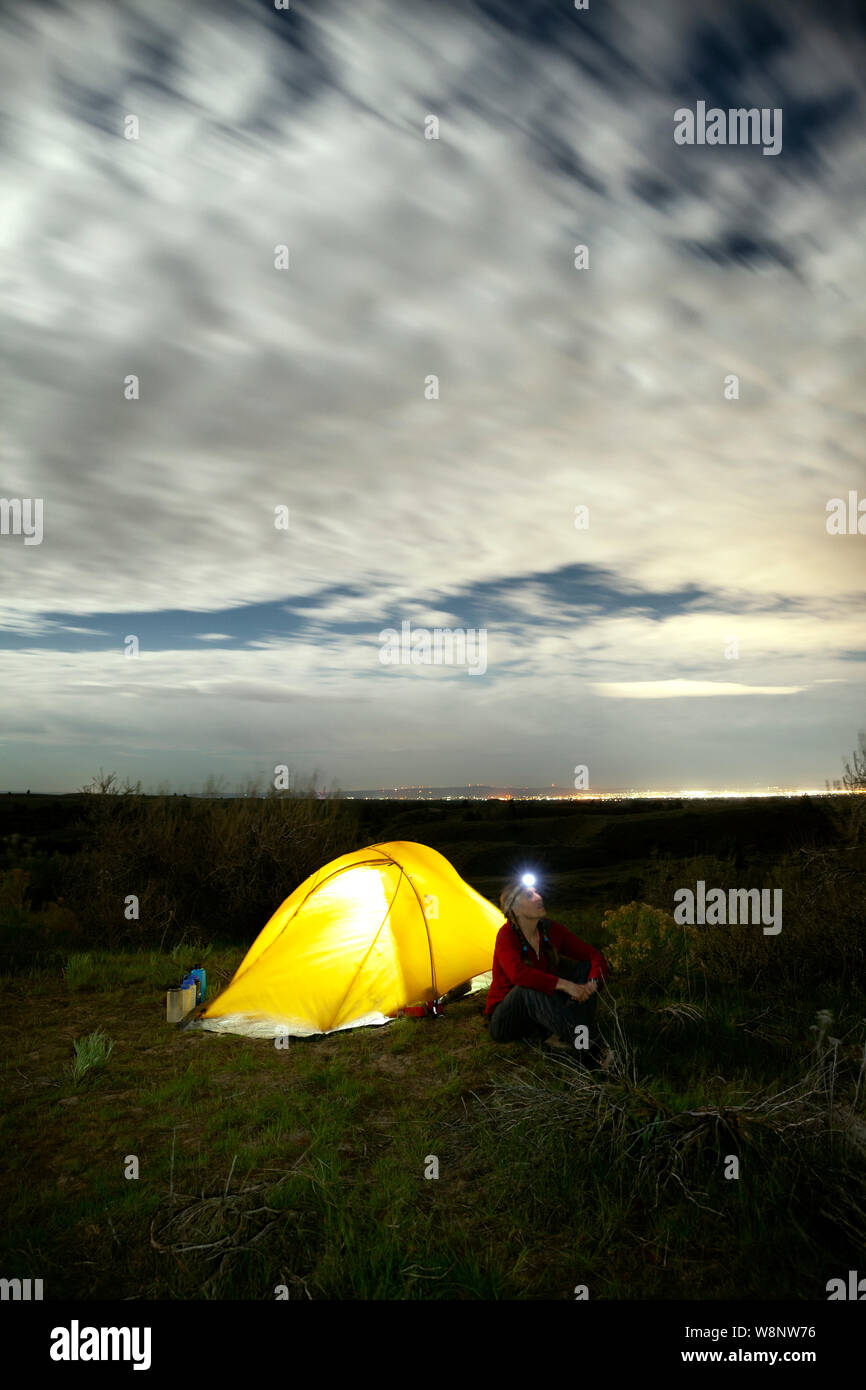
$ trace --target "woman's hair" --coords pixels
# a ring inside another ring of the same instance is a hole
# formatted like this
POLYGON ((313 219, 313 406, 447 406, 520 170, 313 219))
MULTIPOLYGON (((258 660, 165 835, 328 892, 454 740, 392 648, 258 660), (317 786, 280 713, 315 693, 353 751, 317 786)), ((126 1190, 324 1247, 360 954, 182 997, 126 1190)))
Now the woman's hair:
POLYGON ((516 914, 515 910, 520 897, 526 888, 521 879, 513 879, 504 886, 500 896, 500 907, 507 918, 511 921, 516 922, 516 914))
MULTIPOLYGON (((517 909, 522 894, 526 888, 521 879, 512 879, 505 885, 500 896, 500 907, 516 934, 521 948, 521 958, 525 959, 529 953, 529 946, 517 920, 517 909)), ((549 927, 547 919, 540 919, 539 924, 541 950, 546 951, 552 959, 554 969, 558 969, 559 955, 549 938, 549 927)))

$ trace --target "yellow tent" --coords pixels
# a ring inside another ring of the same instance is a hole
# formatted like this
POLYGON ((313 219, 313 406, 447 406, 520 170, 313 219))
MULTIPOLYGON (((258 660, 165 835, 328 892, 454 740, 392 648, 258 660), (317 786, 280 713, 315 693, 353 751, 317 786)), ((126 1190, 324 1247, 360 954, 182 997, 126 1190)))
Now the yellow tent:
MULTIPOLYGON (((495 938, 504 915, 460 878, 451 864, 439 852, 417 843, 400 841, 370 846, 335 859, 306 880, 280 906, 254 942, 229 985, 205 1011, 198 1025, 206 1029, 275 1037, 278 1024, 299 1036, 388 1022, 388 1015, 411 1003, 437 998, 458 984, 491 971, 495 938)), ((489 983, 489 973, 475 987, 489 983)))

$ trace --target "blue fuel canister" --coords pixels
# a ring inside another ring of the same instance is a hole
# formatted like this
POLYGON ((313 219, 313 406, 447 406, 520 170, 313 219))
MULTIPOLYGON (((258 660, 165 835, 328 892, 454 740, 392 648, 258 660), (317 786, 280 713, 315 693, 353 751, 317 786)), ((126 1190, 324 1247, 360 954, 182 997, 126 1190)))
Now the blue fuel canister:
POLYGON ((203 967, 196 965, 189 971, 189 977, 196 981, 196 1004, 201 1003, 205 996, 206 988, 206 972, 203 967))

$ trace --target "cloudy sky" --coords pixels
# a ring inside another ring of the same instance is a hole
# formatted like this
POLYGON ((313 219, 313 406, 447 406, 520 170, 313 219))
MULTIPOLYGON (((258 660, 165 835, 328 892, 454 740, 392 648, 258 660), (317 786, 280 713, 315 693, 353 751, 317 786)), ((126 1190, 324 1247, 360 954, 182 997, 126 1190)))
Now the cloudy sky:
POLYGON ((591 787, 824 786, 866 723, 865 534, 828 535, 827 501, 866 496, 864 407, 866 252, 866 24, 855 0, 717 3, 713 0, 594 0, 581 12, 568 0, 368 0, 267 3, 138 0, 29 3, 0 9, 0 352, 0 494, 43 517, 29 544, 11 506, 0 542, 0 786, 72 791, 105 766, 151 790, 270 779, 277 764, 347 789, 411 783, 569 784, 583 764, 591 787), (782 151, 768 157, 760 145, 676 144, 674 111, 698 106, 781 110, 782 151), (477 661, 384 663, 383 631, 410 625, 405 654, 437 629, 464 629, 477 661))

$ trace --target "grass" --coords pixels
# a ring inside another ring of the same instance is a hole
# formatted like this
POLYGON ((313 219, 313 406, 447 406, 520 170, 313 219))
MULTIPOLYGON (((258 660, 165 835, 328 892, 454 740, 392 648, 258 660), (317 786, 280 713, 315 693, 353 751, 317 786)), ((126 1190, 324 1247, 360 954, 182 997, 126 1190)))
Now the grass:
MULTIPOLYGON (((271 1299, 279 1296, 309 1299, 570 1299, 584 1282, 592 1298, 823 1298, 826 1280, 862 1262, 866 1204, 863 1153, 863 1002, 835 1001, 831 1022, 816 1023, 816 1000, 787 1004, 738 988, 710 992, 696 1005, 623 988, 609 995, 599 1021, 616 1054, 611 1077, 575 1071, 527 1044, 493 1045, 482 1023, 478 997, 449 1006, 446 1017, 293 1042, 285 1051, 260 1041, 176 1029, 165 1023, 162 984, 176 967, 168 956, 95 953, 39 979, 40 1024, 32 1030, 33 985, 24 978, 6 982, 2 1013, 4 1102, 0 1134, 8 1162, 0 1259, 9 1276, 42 1277, 51 1298, 271 1299), (63 1058, 77 1040, 89 1086, 63 1079, 63 1058), (739 1157, 739 1179, 723 1176, 728 1154, 739 1157), (125 1159, 139 1157, 139 1179, 125 1177, 125 1159), (439 1158, 439 1178, 424 1178, 430 1154, 439 1158)), ((207 968, 228 974, 239 953, 213 951, 207 968)))
POLYGON ((71 1068, 73 1080, 77 1083, 83 1079, 89 1072, 98 1070, 106 1064, 115 1044, 101 1028, 97 1028, 94 1032, 83 1038, 74 1040, 73 1047, 75 1056, 71 1068))
POLYGON ((695 882, 773 882, 785 874, 785 928, 779 939, 729 928, 706 941, 703 967, 680 993, 623 970, 600 1000, 599 1022, 616 1055, 611 1076, 579 1073, 528 1044, 493 1045, 480 1017, 483 995, 450 1005, 444 1016, 292 1042, 282 1051, 263 1041, 178 1029, 165 1023, 165 992, 195 960, 206 962, 209 998, 228 982, 244 950, 201 943, 202 921, 229 921, 247 942, 302 874, 355 843, 353 824, 328 806, 181 805, 157 798, 145 806, 107 805, 85 856, 64 866, 49 849, 28 852, 20 873, 11 848, 0 876, 0 992, 0 1139, 7 1165, 0 1216, 0 1263, 5 1277, 43 1278, 46 1298, 201 1299, 572 1299, 582 1283, 594 1299, 824 1299, 827 1280, 861 1266, 866 1235, 866 1084, 862 840, 831 840, 822 809, 799 803, 740 810, 665 806, 653 812, 492 803, 450 813, 364 804, 360 843, 403 837, 435 844, 480 891, 495 899, 508 864, 529 858, 547 876, 551 915, 605 949, 602 911, 632 899, 669 906, 674 886, 695 882), (141 921, 117 926, 115 907, 133 855, 142 884, 141 921), (814 821, 817 847, 801 866, 796 846, 814 821), (83 1084, 72 1076, 69 1055, 80 1050, 83 1084), (725 1176, 731 1154, 739 1160, 739 1177, 725 1176), (139 1178, 127 1177, 129 1155, 139 1160, 139 1178), (439 1178, 424 1177, 433 1154, 439 1178))
MULTIPOLYGON (((175 951, 164 954, 157 951, 142 951, 95 950, 70 954, 62 971, 67 990, 73 993, 92 991, 105 991, 129 985, 165 990, 173 985, 178 985, 192 958, 203 961, 211 954, 213 947, 194 946, 184 952, 175 951)), ((209 993, 214 992, 210 982, 213 978, 218 985, 224 983, 229 974, 217 957, 214 964, 207 962, 209 993)), ((54 973, 50 967, 34 972, 34 978, 54 973)), ((8 983, 23 976, 19 975, 4 977, 8 983)))

